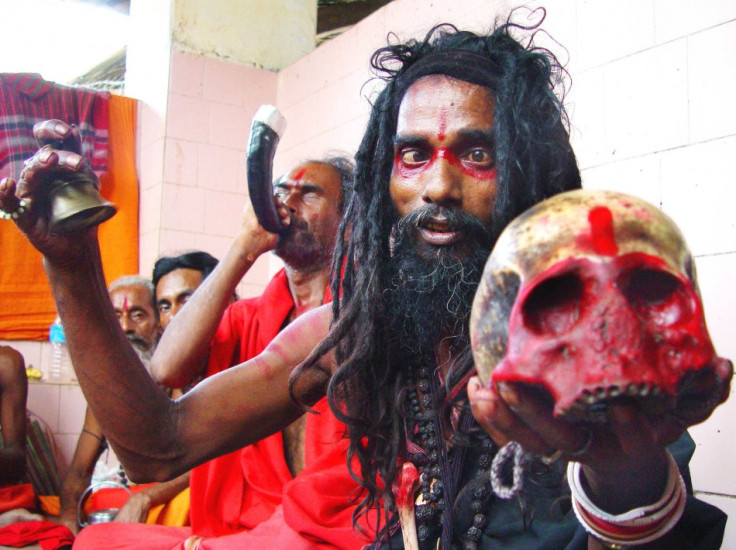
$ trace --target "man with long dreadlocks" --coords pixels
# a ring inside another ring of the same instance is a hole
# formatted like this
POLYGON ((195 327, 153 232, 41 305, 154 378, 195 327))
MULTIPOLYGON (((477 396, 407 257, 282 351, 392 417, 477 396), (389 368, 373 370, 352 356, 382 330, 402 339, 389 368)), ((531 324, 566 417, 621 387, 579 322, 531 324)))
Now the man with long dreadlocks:
MULTIPOLYGON (((332 292, 341 299, 308 313, 289 326, 259 357, 208 380, 174 403, 158 392, 124 341, 103 290, 99 257, 94 231, 72 238, 50 235, 36 205, 43 203, 45 177, 87 169, 75 154, 43 147, 27 165, 17 186, 11 179, 0 184, 0 209, 18 213, 16 223, 42 253, 83 390, 131 479, 168 479, 214 456, 234 450, 284 428, 314 403, 327 393, 334 413, 348 426, 350 465, 357 458, 364 488, 357 514, 376 528, 376 546, 436 548, 599 548, 606 528, 624 530, 633 544, 648 542, 663 548, 718 548, 725 520, 720 512, 690 498, 680 520, 672 508, 684 500, 664 446, 678 439, 687 426, 652 423, 630 403, 611 404, 607 427, 582 428, 555 417, 543 400, 517 386, 482 387, 474 377, 467 329, 472 297, 480 280, 483 263, 499 233, 516 215, 547 197, 580 186, 580 178, 565 126, 564 109, 553 91, 562 71, 550 52, 522 45, 511 36, 519 27, 506 23, 485 37, 446 26, 432 30, 425 40, 385 47, 373 56, 373 66, 387 81, 373 108, 369 125, 357 156, 355 189, 342 224, 333 265, 332 292), (582 525, 573 513, 560 462, 533 460, 527 470, 524 494, 509 501, 494 497, 487 485, 487 472, 498 446, 513 439, 533 454, 573 457, 584 469, 585 481, 575 494, 596 504, 599 514, 582 525), (422 479, 402 484, 399 464, 415 465, 422 479)), ((57 121, 36 128, 39 142, 48 143, 71 131, 57 121)))

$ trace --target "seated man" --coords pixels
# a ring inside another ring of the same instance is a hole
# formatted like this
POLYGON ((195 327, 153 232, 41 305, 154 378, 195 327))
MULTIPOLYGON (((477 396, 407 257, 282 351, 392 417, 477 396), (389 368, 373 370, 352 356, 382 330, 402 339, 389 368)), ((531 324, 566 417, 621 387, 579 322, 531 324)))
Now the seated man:
POLYGON ((165 331, 169 323, 189 299, 194 292, 216 267, 218 260, 207 252, 201 251, 192 251, 175 256, 168 256, 160 257, 154 264, 152 279, 155 290, 155 300, 159 321, 162 331, 165 331))
MULTIPOLYGON (((155 289, 155 298, 157 311, 162 330, 165 331, 171 321, 177 314, 204 280, 211 274, 218 262, 216 258, 204 251, 192 251, 175 256, 164 256, 155 261, 152 278, 155 289)), ((189 382, 181 386, 182 390, 175 389, 172 395, 177 397, 189 389, 201 379, 201 375, 192 378, 189 382)), ((232 300, 237 300, 237 294, 233 293, 232 300)))
POLYGON ((24 358, 18 351, 8 346, 0 346, 0 437, 0 486, 18 482, 26 474, 26 404, 28 389, 24 358))
POLYGON ((9 346, 2 345, 0 349, 0 528, 17 523, 44 520, 43 516, 32 512, 36 505, 34 490, 31 483, 24 483, 27 470, 26 451, 26 433, 27 429, 26 408, 28 385, 24 359, 21 353, 9 346))
MULTIPOLYGON (((292 228, 279 238, 263 230, 249 205, 245 209, 242 226, 225 258, 197 291, 193 292, 217 261, 201 251, 157 260, 153 273, 159 317, 165 330, 157 351, 168 346, 170 353, 155 353, 151 373, 174 387, 195 382, 205 373, 209 376, 256 355, 285 325, 331 298, 327 286, 337 227, 352 180, 352 162, 344 157, 334 156, 298 164, 274 184, 274 193, 290 212, 292 228), (231 303, 238 283, 261 254, 272 249, 286 264, 274 277, 261 296, 231 303)), ((243 546, 263 544, 258 540, 273 540, 271 533, 289 521, 292 529, 307 530, 318 545, 333 548, 360 548, 366 541, 352 533, 351 519, 354 506, 352 495, 357 486, 346 469, 343 427, 337 422, 324 401, 315 407, 322 413, 295 423, 282 432, 248 447, 213 460, 192 470, 191 530, 167 527, 131 526, 122 531, 111 525, 97 526, 92 537, 85 535, 77 541, 78 548, 92 548, 115 543, 117 548, 169 548, 178 541, 206 539, 208 545, 234 544, 230 537, 242 532, 247 538, 236 540, 243 546), (285 521, 281 501, 302 505, 319 495, 329 495, 335 503, 328 508, 334 518, 314 508, 311 516, 290 514, 285 521)))
MULTIPOLYGON (((160 327, 154 306, 153 287, 149 280, 135 276, 126 276, 110 284, 109 293, 120 325, 133 348, 145 364, 149 363, 160 334, 160 327)), ((89 406, 86 411, 84 423, 69 470, 63 481, 60 499, 60 522, 77 534, 79 527, 77 521, 77 505, 81 496, 92 480, 96 465, 107 445, 101 428, 89 406)), ((145 522, 151 508, 168 502, 188 486, 189 474, 187 473, 172 481, 153 485, 132 495, 119 511, 115 521, 126 522, 145 522)), ((115 477, 123 483, 127 483, 122 469, 115 477)), ((107 474, 99 471, 101 478, 95 481, 104 480, 107 474)))
POLYGON ((28 389, 24 358, 17 350, 8 346, 0 346, 0 512, 5 512, 13 508, 32 508, 34 504, 34 494, 30 484, 21 484, 26 473, 26 405, 28 389))
MULTIPOLYGON (((300 163, 274 183, 274 195, 289 213, 291 228, 278 237, 260 227, 249 202, 245 209, 240 231, 223 259, 208 280, 200 287, 169 327, 152 362, 152 376, 169 385, 180 385, 199 375, 210 376, 259 354, 277 333, 301 315, 330 300, 328 286, 330 264, 339 222, 352 183, 353 167, 349 158, 334 155, 300 163), (258 257, 271 249, 286 265, 271 280, 262 295, 228 305, 236 287, 258 257)), ((192 534, 201 537, 217 537, 243 531, 250 531, 281 517, 283 504, 299 486, 302 498, 316 490, 313 466, 319 459, 323 467, 331 467, 335 487, 348 492, 355 488, 345 467, 344 449, 335 436, 344 430, 329 412, 326 401, 316 406, 323 414, 299 420, 282 431, 251 446, 208 462, 192 470, 192 534)), ((301 526, 317 539, 346 549, 362 544, 349 535, 352 509, 346 497, 340 522, 315 515, 301 526)))

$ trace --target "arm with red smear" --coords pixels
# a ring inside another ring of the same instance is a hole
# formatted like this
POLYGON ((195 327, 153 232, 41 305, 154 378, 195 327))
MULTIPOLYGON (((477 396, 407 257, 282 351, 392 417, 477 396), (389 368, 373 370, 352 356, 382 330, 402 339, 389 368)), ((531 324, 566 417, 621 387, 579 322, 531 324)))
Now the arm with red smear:
MULTIPOLYGON (((261 355, 248 362, 208 379, 178 400, 169 399, 152 379, 123 333, 111 304, 102 268, 96 227, 69 235, 54 234, 49 228, 46 208, 52 183, 57 180, 71 178, 81 172, 94 177, 81 156, 73 150, 54 149, 51 144, 80 139, 75 129, 57 120, 40 123, 33 130, 42 147, 26 164, 18 180, 6 179, 0 182, 0 208, 7 212, 16 212, 22 199, 24 211, 14 219, 16 226, 41 254, 55 302, 64 327, 71 358, 82 390, 104 433, 133 481, 165 481, 184 473, 196 465, 259 440, 284 428, 303 413, 303 409, 294 404, 288 384, 291 372, 327 334, 332 315, 329 305, 314 310, 284 330, 261 355)), ((324 356, 317 368, 305 372, 294 386, 294 396, 308 405, 315 402, 324 394, 327 380, 334 367, 331 356, 324 356)))

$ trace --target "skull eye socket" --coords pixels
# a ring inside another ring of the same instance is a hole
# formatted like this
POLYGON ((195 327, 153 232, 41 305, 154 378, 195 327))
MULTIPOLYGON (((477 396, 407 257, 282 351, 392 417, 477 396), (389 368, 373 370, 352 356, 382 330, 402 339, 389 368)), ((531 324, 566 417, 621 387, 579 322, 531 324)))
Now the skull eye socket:
POLYGON ((679 279, 670 273, 653 269, 635 269, 622 274, 617 285, 624 296, 631 305, 643 318, 652 320, 657 324, 667 326, 673 324, 685 316, 692 313, 692 304, 689 294, 679 279))
POLYGON ((584 295, 584 285, 578 276, 574 274, 567 274, 562 276, 550 278, 537 285, 528 296, 523 305, 523 315, 526 327, 538 334, 547 334, 558 335, 569 331, 579 319, 584 295))

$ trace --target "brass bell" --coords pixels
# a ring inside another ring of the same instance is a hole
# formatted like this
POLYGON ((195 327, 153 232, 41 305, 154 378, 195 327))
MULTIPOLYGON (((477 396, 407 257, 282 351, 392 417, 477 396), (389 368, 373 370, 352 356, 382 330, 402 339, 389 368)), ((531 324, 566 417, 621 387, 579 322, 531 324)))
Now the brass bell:
POLYGON ((112 217, 117 211, 117 207, 101 197, 93 180, 81 174, 77 175, 71 179, 60 180, 51 184, 53 188, 49 194, 50 204, 49 232, 57 234, 66 234, 79 232, 87 228, 101 223, 112 217))

